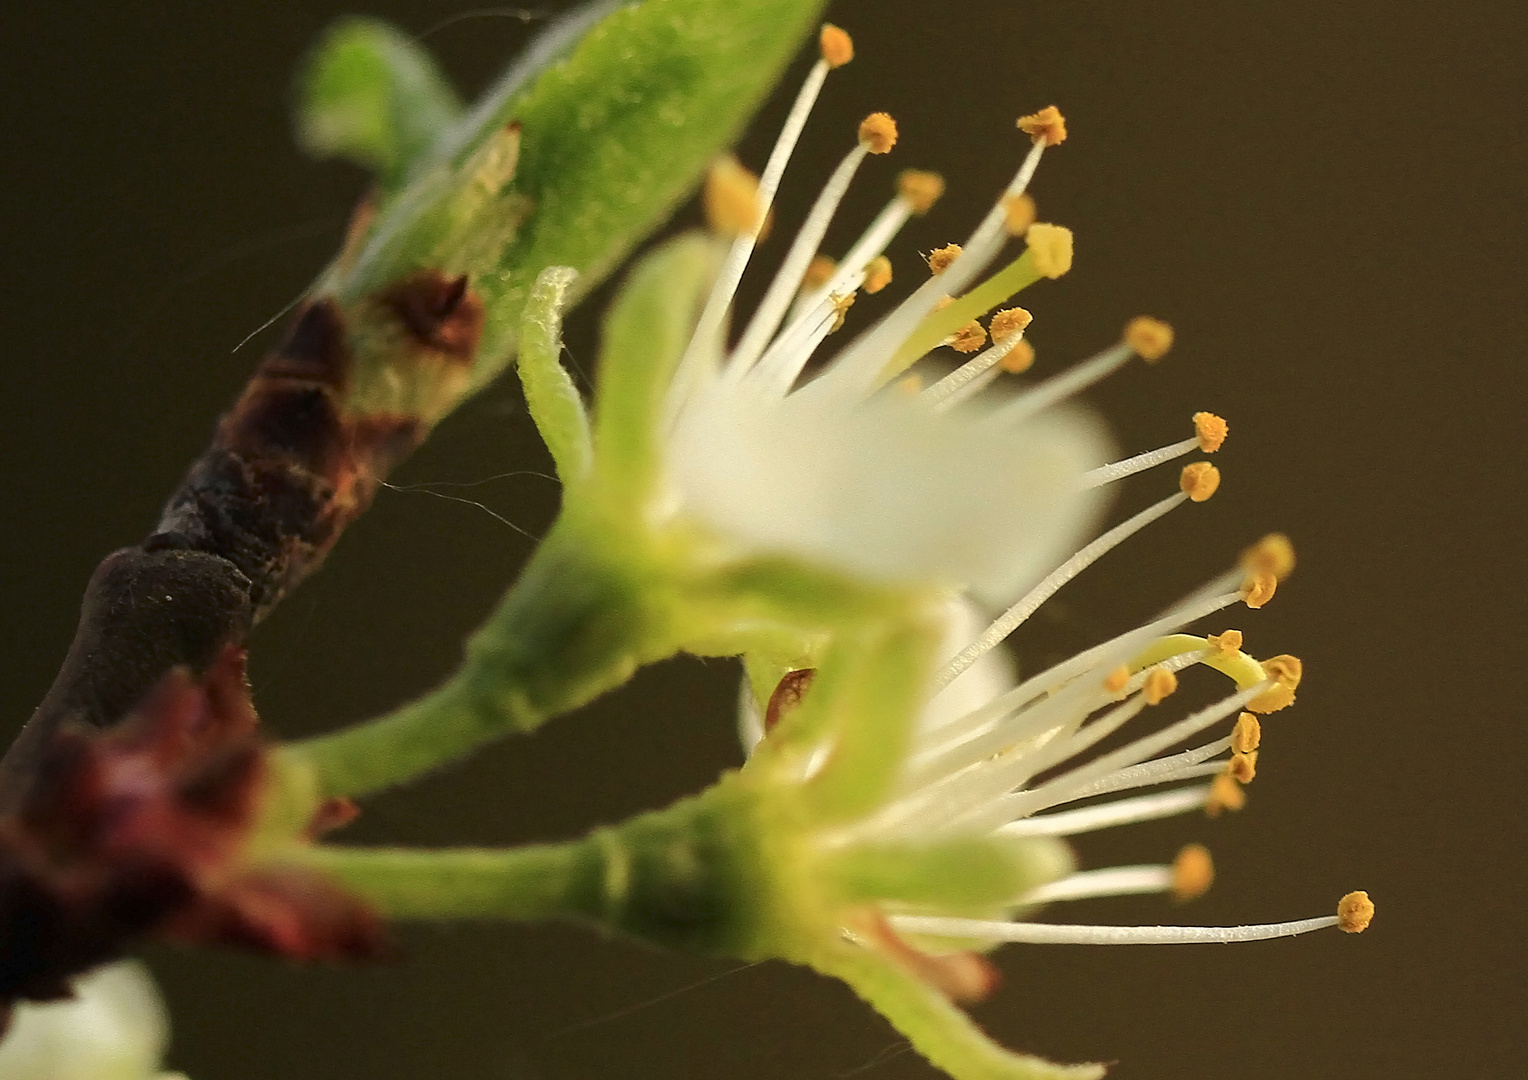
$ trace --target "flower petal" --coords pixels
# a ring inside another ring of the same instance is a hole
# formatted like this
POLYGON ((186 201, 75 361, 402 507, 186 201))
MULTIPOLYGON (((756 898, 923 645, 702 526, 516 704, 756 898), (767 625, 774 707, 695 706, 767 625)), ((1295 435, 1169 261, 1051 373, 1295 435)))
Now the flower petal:
POLYGON ((10 1080, 144 1080, 155 1075, 169 1036, 167 1013, 145 965, 126 960, 103 967, 74 981, 75 998, 43 1004, 24 1002, 16 1007, 10 1031, 0 1043, 0 1074, 10 1080))
POLYGON ((937 415, 914 402, 882 397, 853 407, 796 395, 773 403, 716 387, 700 395, 682 413, 670 447, 669 468, 681 505, 734 541, 758 551, 793 555, 871 578, 892 581, 938 582, 998 595, 1023 589, 1056 563, 1094 519, 1099 501, 1078 487, 1081 475, 1108 457, 1105 436, 1084 414, 1053 411, 1012 427, 984 420, 970 408, 937 415))

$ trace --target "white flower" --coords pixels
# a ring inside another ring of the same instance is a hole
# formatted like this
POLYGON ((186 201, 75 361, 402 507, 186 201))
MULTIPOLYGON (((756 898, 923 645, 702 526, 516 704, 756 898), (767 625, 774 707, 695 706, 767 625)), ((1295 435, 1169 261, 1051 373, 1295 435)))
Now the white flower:
POLYGON ((160 1064, 169 1039, 168 1016, 151 976, 143 965, 132 960, 106 965, 74 981, 75 998, 46 1004, 24 1002, 16 1006, 11 1028, 0 1042, 0 1075, 7 1080, 174 1080, 179 1074, 160 1073, 160 1064))
MULTIPOLYGON (((876 113, 861 125, 859 141, 830 178, 734 348, 725 349, 725 326, 735 290, 752 255, 757 231, 830 63, 831 44, 801 92, 758 183, 732 163, 714 171, 707 192, 713 225, 736 232, 672 382, 663 419, 660 505, 665 513, 698 521, 749 553, 784 554, 874 580, 962 586, 1012 596, 1071 546, 1095 521, 1102 499, 1082 478, 1107 458, 1107 440, 1096 422, 1080 410, 1055 408, 1060 396, 1044 388, 998 405, 974 396, 1020 344, 1027 314, 956 377, 917 395, 888 384, 967 323, 968 299, 948 300, 968 289, 1010 238, 1007 208, 1022 195, 1046 144, 1038 141, 1014 180, 953 261, 840 351, 802 385, 804 372, 861 287, 876 291, 883 250, 910 217, 929 208, 938 178, 912 173, 827 280, 797 293, 848 183, 867 154, 887 152, 896 139, 891 117, 876 113)), ((994 278, 999 292, 979 313, 1036 279, 1063 274, 1070 262, 1070 233, 1054 226, 1034 226, 1026 253, 994 278)), ((1120 362, 1133 353, 1125 346, 1110 353, 1120 362)))

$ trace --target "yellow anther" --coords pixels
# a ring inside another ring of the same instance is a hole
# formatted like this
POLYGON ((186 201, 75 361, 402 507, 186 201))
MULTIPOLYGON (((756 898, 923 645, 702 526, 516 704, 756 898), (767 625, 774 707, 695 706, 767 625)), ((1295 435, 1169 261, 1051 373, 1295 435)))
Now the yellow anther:
POLYGON ((876 294, 890 284, 893 278, 892 264, 887 256, 881 255, 876 257, 866 266, 863 287, 867 294, 876 294))
POLYGON ((1000 362, 1000 366, 1006 373, 1017 374, 1027 371, 1033 364, 1035 359, 1035 349, 1028 341, 1020 341, 1006 354, 1000 362))
POLYGON ((1261 734, 1260 722, 1252 712, 1241 712, 1231 735, 1232 740, 1231 747, 1235 754, 1248 754, 1254 752, 1260 746, 1261 734))
POLYGON ((1022 308, 1017 307, 1000 310, 995 313, 990 320, 990 333, 993 341, 999 341, 1013 334, 1024 331, 1032 321, 1033 317, 1030 312, 1022 308))
POLYGON ((1233 777, 1223 771, 1214 778, 1205 808, 1208 817, 1217 817, 1225 811, 1240 811, 1246 804, 1246 794, 1233 777))
POLYGON ((825 23, 821 28, 819 39, 821 57, 833 70, 853 60, 854 50, 852 39, 846 31, 832 24, 825 23))
POLYGON ((907 398, 917 397, 923 388, 923 380, 921 376, 915 373, 910 373, 893 382, 893 389, 897 396, 907 398))
POLYGON ((1256 544, 1241 553, 1240 565, 1251 573, 1270 573, 1282 582, 1293 572, 1296 560, 1292 543, 1286 535, 1273 533, 1264 537, 1256 544))
POLYGON ((727 236, 751 234, 760 223, 761 214, 758 193, 758 178, 729 156, 715 162, 709 171, 704 185, 703 202, 708 223, 714 231, 727 236))
POLYGON ((1200 450, 1206 453, 1214 453, 1222 446, 1228 434, 1228 424, 1226 420, 1212 413, 1206 412, 1197 412, 1192 419, 1200 450))
POLYGON ((1275 594, 1278 580, 1274 574, 1265 572, 1255 572, 1246 578, 1241 587, 1241 595, 1244 603, 1250 608, 1256 609, 1266 605, 1275 594))
POLYGON ((858 133, 859 141, 866 144, 870 154, 887 154, 896 144, 898 135, 896 123, 888 113, 878 112, 869 115, 859 124, 858 133))
POLYGON ((1073 235, 1070 229, 1052 224, 1036 223, 1029 227, 1026 234, 1028 250, 1032 257, 1035 270, 1043 276, 1054 279, 1068 273, 1073 261, 1073 235))
POLYGON ((1303 662, 1297 657, 1285 653, 1262 661, 1262 665, 1267 675, 1292 688, 1298 687, 1303 677, 1303 662))
POLYGON ((1207 848, 1199 844, 1190 844, 1183 847, 1176 856, 1172 865, 1172 891, 1174 898, 1180 902, 1193 900, 1205 894, 1213 884, 1215 873, 1213 861, 1207 848))
POLYGON ((939 174, 920 170, 905 170, 898 175, 897 186, 899 196, 908 203, 915 214, 921 215, 926 214, 942 195, 945 189, 945 182, 939 174))
POLYGON ((1005 215, 1005 228, 1010 236, 1022 236, 1036 220, 1037 210, 1034 198, 1025 192, 1016 195, 1005 197, 1002 203, 1005 215))
POLYGON ((1138 316, 1128 323, 1124 332, 1124 339, 1136 353, 1149 362, 1156 362, 1169 351, 1173 343, 1174 333, 1170 325, 1165 322, 1149 316, 1138 316))
POLYGON ((1147 705, 1156 705, 1175 692, 1178 687, 1178 677, 1171 671, 1156 667, 1148 673, 1143 683, 1143 696, 1147 705))
POLYGON ((1265 714, 1281 710, 1294 702, 1296 690, 1303 676, 1303 665, 1298 658, 1286 654, 1261 662, 1266 676, 1275 679, 1275 685, 1249 702, 1247 708, 1255 712, 1265 714))
POLYGON ((1064 117, 1056 106, 1049 106, 1035 113, 1019 118, 1016 125, 1020 130, 1029 135, 1037 142, 1043 141, 1048 146, 1054 146, 1064 142, 1067 136, 1064 117))
POLYGON ((1293 688, 1282 684, 1277 684, 1247 703, 1248 709, 1261 714, 1267 714, 1279 711, 1295 702, 1295 692, 1293 688))
POLYGON ((958 352, 968 354, 980 350, 987 341, 987 332, 978 321, 973 320, 963 326, 949 339, 948 344, 958 352))
POLYGON ((801 291, 810 292, 825 286, 832 278, 837 270, 837 262, 830 257, 819 254, 812 259, 805 272, 801 284, 801 291))
POLYGON ((1370 924, 1375 914, 1375 906, 1365 891, 1355 891, 1347 894, 1339 902, 1337 910, 1338 928, 1347 933, 1362 933, 1370 924))
POLYGON ((1131 670, 1127 665, 1122 665, 1112 671, 1103 681, 1104 690, 1116 695, 1121 694, 1129 683, 1131 676, 1131 670))
POLYGON ((1197 503, 1206 501, 1215 494, 1220 484, 1220 472, 1214 465, 1207 462, 1196 462, 1184 467, 1180 475, 1180 489, 1192 501, 1197 503))
POLYGON ((942 274, 955 260, 962 252, 961 246, 957 244, 950 244, 946 246, 932 251, 925 257, 931 273, 936 276, 942 274))
POLYGON ((1234 753, 1227 763, 1226 773, 1239 783, 1244 785, 1251 782, 1255 777, 1258 754, 1255 750, 1247 753, 1234 753))
POLYGON ((830 298, 834 309, 834 321, 830 332, 835 332, 842 327, 846 319, 847 313, 856 301, 857 293, 852 292, 842 295, 836 295, 830 298))
POLYGON ((1239 652, 1243 644, 1243 633, 1238 630, 1228 630, 1218 635, 1207 635, 1206 640, 1210 647, 1219 653, 1232 654, 1239 652))

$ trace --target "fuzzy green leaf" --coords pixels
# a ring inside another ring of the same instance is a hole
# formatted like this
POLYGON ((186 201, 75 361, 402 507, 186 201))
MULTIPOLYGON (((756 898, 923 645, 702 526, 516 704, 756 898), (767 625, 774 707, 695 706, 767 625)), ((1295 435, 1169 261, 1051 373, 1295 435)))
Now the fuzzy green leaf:
MULTIPOLYGON (((452 271, 468 273, 487 314, 469 387, 476 390, 500 373, 513 356, 521 313, 538 274, 549 265, 566 265, 579 273, 572 300, 594 286, 693 191, 707 163, 734 139, 816 22, 824 0, 752 0, 725 4, 710 0, 646 0, 614 11, 578 37, 612 3, 584 9, 523 59, 410 173, 411 184, 380 206, 369 231, 321 283, 347 305, 357 304, 411 272, 434 268, 454 254, 452 271), (492 184, 485 186, 480 150, 508 129, 516 133, 518 158, 511 177, 490 168, 492 184), (477 237, 470 261, 441 248, 447 232, 477 237)), ((374 362, 363 351, 356 361, 361 369, 374 362)))
POLYGON ((413 39, 378 19, 350 18, 335 24, 315 49, 299 79, 297 133, 300 144, 315 156, 347 159, 375 173, 386 188, 395 186, 409 169, 459 119, 463 111, 461 101, 428 54, 413 39))

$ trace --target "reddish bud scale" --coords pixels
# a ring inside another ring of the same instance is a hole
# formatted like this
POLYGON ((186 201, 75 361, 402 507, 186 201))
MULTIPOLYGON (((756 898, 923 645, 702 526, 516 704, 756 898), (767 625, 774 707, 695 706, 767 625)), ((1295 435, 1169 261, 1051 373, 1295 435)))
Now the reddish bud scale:
POLYGON ((227 648, 198 682, 183 667, 172 670, 122 723, 102 734, 69 725, 59 729, 40 756, 20 804, 0 821, 0 1008, 20 998, 45 999, 66 991, 68 978, 117 955, 142 937, 236 945, 297 959, 367 958, 383 952, 382 923, 366 907, 317 875, 296 868, 247 864, 242 855, 257 818, 267 776, 266 753, 244 675, 242 650, 227 648))

